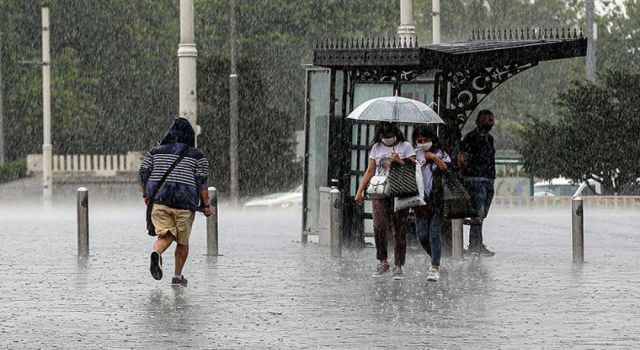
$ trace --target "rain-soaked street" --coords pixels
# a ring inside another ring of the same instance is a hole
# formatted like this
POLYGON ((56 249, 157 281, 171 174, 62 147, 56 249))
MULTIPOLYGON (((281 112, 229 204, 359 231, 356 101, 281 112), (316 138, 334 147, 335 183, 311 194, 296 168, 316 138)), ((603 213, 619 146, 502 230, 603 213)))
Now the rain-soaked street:
MULTIPOLYGON (((638 213, 630 211, 601 211, 585 209, 585 264, 575 266, 571 261, 571 226, 569 210, 494 210, 486 224, 486 243, 498 253, 493 258, 445 259, 440 283, 426 282, 427 258, 420 249, 412 249, 408 255, 405 281, 393 281, 390 275, 378 280, 372 279, 375 251, 371 248, 345 253, 341 262, 330 260, 328 249, 313 243, 304 246, 298 242, 301 223, 300 209, 265 211, 232 211, 223 207, 220 216, 220 258, 205 257, 204 217, 198 216, 191 239, 191 253, 184 272, 190 283, 187 288, 171 287, 167 278, 155 282, 148 273, 148 255, 152 240, 144 231, 143 206, 125 205, 90 208, 91 256, 87 263, 76 260, 75 208, 69 207, 43 213, 35 207, 3 207, 0 213, 1 231, 0 271, 4 272, 0 286, 0 348, 159 348, 180 347, 205 348, 510 348, 637 348, 640 344, 640 301, 638 294, 640 275, 638 213)), ((173 256, 165 253, 165 276, 171 275, 173 256)))

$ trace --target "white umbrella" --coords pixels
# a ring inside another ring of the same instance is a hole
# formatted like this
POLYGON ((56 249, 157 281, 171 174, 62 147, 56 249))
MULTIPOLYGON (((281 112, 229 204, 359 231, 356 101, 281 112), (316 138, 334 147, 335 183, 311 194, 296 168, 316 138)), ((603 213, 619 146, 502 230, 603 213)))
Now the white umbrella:
POLYGON ((418 123, 425 123, 432 124, 444 122, 435 111, 425 104, 416 100, 394 96, 392 97, 384 97, 371 99, 361 104, 349 114, 347 118, 362 121, 381 122, 418 123))

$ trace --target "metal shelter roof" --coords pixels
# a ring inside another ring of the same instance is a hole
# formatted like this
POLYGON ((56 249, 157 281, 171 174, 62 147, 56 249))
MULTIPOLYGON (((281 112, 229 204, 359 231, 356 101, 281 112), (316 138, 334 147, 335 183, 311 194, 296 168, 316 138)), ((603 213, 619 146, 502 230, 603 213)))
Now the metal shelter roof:
POLYGON ((520 30, 520 34, 506 31, 499 31, 475 33, 470 41, 434 45, 418 46, 415 41, 401 42, 395 38, 378 40, 342 39, 320 42, 314 51, 314 65, 347 70, 360 67, 418 67, 432 69, 455 70, 518 64, 586 56, 587 39, 577 32, 553 30, 548 35, 547 30, 534 32, 532 36, 529 31, 520 30))

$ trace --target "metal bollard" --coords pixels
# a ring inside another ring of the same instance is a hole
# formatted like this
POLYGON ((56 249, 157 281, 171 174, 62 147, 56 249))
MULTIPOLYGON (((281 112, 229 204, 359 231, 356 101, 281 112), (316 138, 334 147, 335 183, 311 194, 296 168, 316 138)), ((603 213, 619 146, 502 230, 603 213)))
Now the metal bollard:
POLYGON ((341 258, 342 242, 342 210, 341 193, 337 186, 333 185, 330 192, 330 201, 331 205, 330 212, 330 236, 331 256, 334 258, 341 258))
POLYGON ((581 197, 576 197, 572 199, 572 254, 574 263, 580 263, 584 262, 584 228, 583 205, 583 201, 581 197))
POLYGON ((208 187, 209 203, 214 213, 206 219, 207 239, 207 255, 214 256, 219 256, 218 247, 218 198, 217 189, 214 187, 208 187))
POLYGON ((452 231, 452 257, 455 259, 463 259, 463 246, 464 242, 463 227, 463 219, 451 219, 452 231))
POLYGON ((88 197, 88 190, 84 187, 77 188, 77 236, 78 256, 85 258, 89 256, 89 225, 88 212, 89 208, 88 197))

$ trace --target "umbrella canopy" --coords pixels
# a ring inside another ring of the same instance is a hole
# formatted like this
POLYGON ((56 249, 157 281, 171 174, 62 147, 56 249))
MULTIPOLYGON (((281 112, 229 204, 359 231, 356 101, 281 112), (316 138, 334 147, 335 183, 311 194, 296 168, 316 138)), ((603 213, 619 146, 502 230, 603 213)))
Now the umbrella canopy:
POLYGON ((432 124, 445 122, 430 107, 420 101, 396 96, 388 97, 374 98, 363 103, 351 112, 347 118, 361 121, 380 122, 417 123, 425 123, 432 124))

